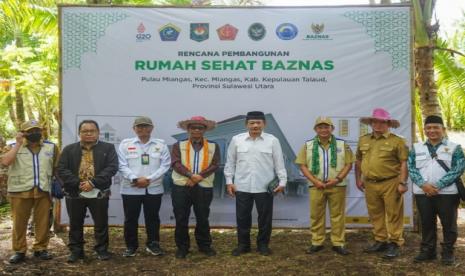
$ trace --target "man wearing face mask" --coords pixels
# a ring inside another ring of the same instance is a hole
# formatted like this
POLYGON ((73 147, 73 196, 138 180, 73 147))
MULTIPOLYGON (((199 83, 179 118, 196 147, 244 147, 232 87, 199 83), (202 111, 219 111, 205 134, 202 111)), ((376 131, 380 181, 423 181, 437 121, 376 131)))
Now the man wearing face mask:
POLYGON ((13 222, 12 248, 16 253, 9 259, 9 263, 16 264, 24 261, 27 248, 26 234, 28 221, 33 209, 33 219, 35 227, 35 241, 33 245, 34 257, 43 260, 50 260, 52 257, 47 250, 49 239, 49 211, 51 204, 50 192, 51 186, 51 180, 56 164, 58 150, 55 144, 42 139, 42 129, 39 123, 35 120, 31 120, 22 124, 21 130, 16 137, 16 142, 12 145, 10 150, 4 155, 1 161, 2 165, 9 167, 8 192, 10 199, 13 222))

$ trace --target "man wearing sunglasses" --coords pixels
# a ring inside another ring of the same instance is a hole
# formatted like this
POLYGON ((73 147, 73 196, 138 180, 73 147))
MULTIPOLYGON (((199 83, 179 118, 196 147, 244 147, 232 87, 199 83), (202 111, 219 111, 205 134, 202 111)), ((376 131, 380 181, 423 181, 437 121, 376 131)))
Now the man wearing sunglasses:
POLYGON ((132 257, 136 255, 136 251, 138 247, 138 219, 143 205, 146 235, 146 252, 155 256, 164 255, 164 252, 160 246, 160 238, 159 236, 160 224, 159 212, 164 191, 162 182, 163 176, 170 167, 171 160, 169 149, 163 140, 153 138, 151 135, 154 128, 152 121, 149 117, 137 117, 134 122, 133 127, 136 137, 125 139, 121 142, 118 152, 119 162, 119 171, 123 178, 121 182, 121 192, 125 217, 124 224, 124 236, 127 248, 123 255, 125 257, 132 257))
POLYGON ((212 242, 208 217, 210 212, 210 207, 213 197, 213 188, 214 174, 218 167, 220 156, 219 146, 215 143, 204 138, 204 133, 216 127, 216 122, 208 120, 201 116, 195 116, 190 119, 178 122, 178 127, 188 132, 188 139, 180 141, 174 144, 172 148, 172 165, 173 169, 172 178, 174 184, 172 190, 172 202, 176 221, 175 238, 177 248, 176 258, 180 259, 184 259, 189 252, 190 240, 188 232, 188 228, 190 212, 191 207, 193 207, 196 219, 195 236, 199 251, 208 256, 212 256, 216 255, 216 251, 211 247, 212 242))

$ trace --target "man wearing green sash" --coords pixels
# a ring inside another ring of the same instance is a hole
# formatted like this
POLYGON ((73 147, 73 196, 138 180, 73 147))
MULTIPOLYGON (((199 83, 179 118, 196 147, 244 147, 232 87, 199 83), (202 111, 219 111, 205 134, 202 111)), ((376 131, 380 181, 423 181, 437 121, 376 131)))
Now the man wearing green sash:
POLYGON ((329 117, 318 117, 313 128, 317 134, 314 138, 306 142, 301 149, 295 162, 299 165, 302 172, 309 181, 310 187, 311 230, 312 236, 312 242, 311 246, 307 251, 308 254, 313 254, 323 249, 323 243, 325 239, 325 227, 326 205, 328 204, 330 213, 331 227, 331 241, 333 245, 332 249, 337 253, 341 255, 348 255, 349 253, 345 247, 345 197, 347 181, 345 179, 351 169, 353 160, 353 154, 350 148, 344 140, 337 139, 332 133, 334 129, 334 125, 329 117))

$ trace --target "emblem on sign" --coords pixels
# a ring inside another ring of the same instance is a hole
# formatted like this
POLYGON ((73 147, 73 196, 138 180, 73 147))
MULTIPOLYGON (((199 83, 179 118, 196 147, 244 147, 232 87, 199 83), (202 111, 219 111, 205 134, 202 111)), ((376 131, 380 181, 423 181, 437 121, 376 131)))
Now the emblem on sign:
POLYGON ((276 34, 280 39, 285 40, 291 40, 295 38, 297 36, 298 30, 296 26, 290 23, 284 23, 280 25, 279 25, 276 30, 276 34))
POLYGON ((191 23, 190 26, 190 36, 191 40, 193 40, 199 42, 206 40, 209 38, 209 24, 207 23, 191 23))
POLYGON ((163 41, 176 41, 178 38, 180 31, 180 29, 174 25, 172 24, 168 24, 166 25, 165 25, 159 29, 160 39, 163 41))
POLYGON ((227 24, 217 29, 217 33, 220 40, 234 40, 238 32, 238 29, 233 26, 229 24, 227 24))
POLYGON ((313 32, 313 33, 318 34, 322 33, 324 30, 324 24, 313 24, 312 23, 311 28, 313 32))
POLYGON ((266 33, 266 30, 263 24, 259 23, 253 23, 248 29, 248 35, 252 40, 257 41, 261 40, 265 37, 266 33))

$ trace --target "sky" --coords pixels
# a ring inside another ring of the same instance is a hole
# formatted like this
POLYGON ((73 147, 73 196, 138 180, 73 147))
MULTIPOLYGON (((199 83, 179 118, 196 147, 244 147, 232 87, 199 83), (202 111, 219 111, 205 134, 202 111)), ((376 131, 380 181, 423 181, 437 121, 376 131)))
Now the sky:
MULTIPOLYGON (((443 35, 451 35, 456 29, 454 26, 455 21, 465 16, 463 14, 465 10, 465 0, 437 0, 436 2, 435 17, 433 14, 433 18, 438 18, 440 25, 440 33, 443 35)), ((324 6, 333 5, 367 5, 369 2, 369 0, 262 0, 266 5, 281 6, 279 5, 290 6, 307 6, 326 5, 324 6)), ((399 2, 394 0, 393 2, 399 2)), ((375 2, 380 2, 379 0, 375 2)))

